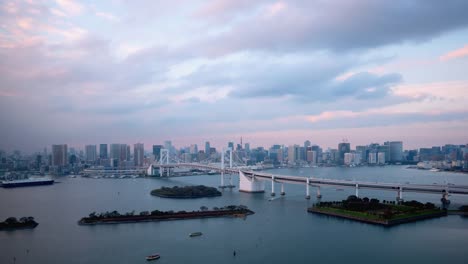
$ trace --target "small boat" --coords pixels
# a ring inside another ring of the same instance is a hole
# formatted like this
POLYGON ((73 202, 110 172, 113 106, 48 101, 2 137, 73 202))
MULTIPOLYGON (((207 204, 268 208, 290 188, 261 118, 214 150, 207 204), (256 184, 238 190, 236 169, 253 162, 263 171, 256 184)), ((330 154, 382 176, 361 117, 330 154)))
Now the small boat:
POLYGON ((146 260, 149 261, 156 260, 160 258, 160 255, 158 254, 154 254, 156 255, 150 255, 146 257, 146 260))
POLYGON ((194 233, 190 233, 189 236, 192 237, 201 236, 202 234, 202 232, 192 232, 194 233))

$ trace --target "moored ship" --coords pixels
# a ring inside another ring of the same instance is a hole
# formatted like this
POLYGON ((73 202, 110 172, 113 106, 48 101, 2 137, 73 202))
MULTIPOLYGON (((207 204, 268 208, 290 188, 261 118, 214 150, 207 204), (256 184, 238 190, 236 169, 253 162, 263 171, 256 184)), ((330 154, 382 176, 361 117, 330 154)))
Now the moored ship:
POLYGON ((12 188, 21 187, 34 186, 47 185, 51 185, 55 182, 54 181, 53 179, 45 178, 32 178, 28 179, 14 180, 3 181, 1 182, 1 186, 5 188, 12 188))

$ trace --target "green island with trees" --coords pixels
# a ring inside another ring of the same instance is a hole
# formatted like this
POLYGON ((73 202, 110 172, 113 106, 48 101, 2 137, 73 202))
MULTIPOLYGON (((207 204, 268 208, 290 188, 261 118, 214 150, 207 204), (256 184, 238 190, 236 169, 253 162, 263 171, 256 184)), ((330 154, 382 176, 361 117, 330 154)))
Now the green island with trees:
POLYGON ((38 224, 34 219, 33 217, 21 217, 18 221, 18 219, 14 217, 10 217, 5 220, 6 221, 0 222, 0 230, 4 230, 25 229, 30 229, 35 228, 38 224))
POLYGON ((223 207, 213 207, 211 211, 205 206, 200 207, 200 210, 196 211, 161 211, 157 210, 149 211, 143 211, 137 214, 134 211, 121 214, 117 211, 107 212, 97 214, 94 212, 87 217, 83 217, 77 224, 84 225, 107 224, 144 222, 168 220, 178 220, 200 218, 225 217, 225 216, 246 218, 245 217, 254 213, 245 206, 241 205, 237 206, 233 205, 223 207))
POLYGON ((447 215, 447 211, 441 209, 430 203, 422 203, 414 200, 410 201, 402 201, 397 203, 394 201, 385 201, 381 202, 377 199, 361 198, 351 195, 346 200, 326 202, 320 202, 308 209, 308 212, 344 218, 367 223, 388 226, 392 226, 404 223, 426 219, 439 217, 447 215))
POLYGON ((214 187, 209 187, 202 185, 196 186, 186 186, 180 187, 176 186, 172 187, 163 187, 159 189, 155 189, 151 191, 151 195, 166 198, 172 198, 187 199, 192 198, 213 197, 220 196, 223 194, 214 187))

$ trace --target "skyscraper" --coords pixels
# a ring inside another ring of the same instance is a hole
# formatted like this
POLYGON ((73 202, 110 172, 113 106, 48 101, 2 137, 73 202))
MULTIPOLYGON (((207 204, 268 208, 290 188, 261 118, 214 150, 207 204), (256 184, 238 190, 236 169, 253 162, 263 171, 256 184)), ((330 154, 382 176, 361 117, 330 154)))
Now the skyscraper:
POLYGON ((401 162, 403 158, 403 145, 402 141, 393 141, 389 142, 384 142, 386 143, 384 144, 389 146, 389 158, 386 159, 390 161, 391 162, 401 162))
POLYGON ((205 153, 207 156, 208 157, 209 157, 211 153, 210 152, 210 143, 211 142, 207 141, 205 143, 205 153))
POLYGON ((234 150, 234 143, 232 142, 228 142, 228 148, 231 148, 229 149, 234 150))
POLYGON ((85 148, 85 158, 87 162, 95 162, 97 158, 97 146, 95 145, 86 145, 85 148))
POLYGON ((99 153, 99 157, 102 159, 107 159, 108 157, 108 145, 106 144, 100 144, 99 153))
POLYGON ((339 158, 338 163, 340 164, 344 164, 344 154, 350 152, 350 143, 344 142, 340 143, 339 142, 338 149, 339 158))
POLYGON ((307 148, 311 146, 311 142, 308 140, 307 139, 304 143, 304 147, 307 151, 307 148))
POLYGON ((134 162, 135 166, 143 166, 144 160, 144 144, 142 143, 138 143, 134 144, 134 162))
POLYGON ((63 144, 59 145, 52 145, 52 165, 55 166, 64 166, 68 164, 68 161, 67 144, 63 144))
POLYGON ((159 161, 160 159, 160 155, 161 149, 164 147, 161 145, 153 145, 153 150, 152 152, 154 156, 156 161, 159 161))

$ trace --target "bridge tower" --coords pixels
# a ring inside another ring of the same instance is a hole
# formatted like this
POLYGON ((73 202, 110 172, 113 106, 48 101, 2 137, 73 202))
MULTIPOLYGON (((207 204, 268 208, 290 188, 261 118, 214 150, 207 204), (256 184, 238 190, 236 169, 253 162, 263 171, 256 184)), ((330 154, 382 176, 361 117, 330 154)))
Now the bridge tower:
POLYGON ((232 168, 233 161, 232 156, 233 158, 233 151, 231 147, 230 147, 226 149, 223 148, 221 155, 221 185, 218 187, 223 189, 226 188, 231 188, 235 187, 233 184, 232 179, 232 175, 230 178, 230 183, 229 185, 225 185, 224 181, 225 163, 225 155, 228 151, 229 153, 229 168, 232 168))
MULTIPOLYGON (((164 165, 169 165, 169 150, 167 149, 161 149, 160 152, 160 159, 159 163, 160 167, 160 177, 163 177, 164 175, 164 169, 165 171, 164 165)), ((169 177, 170 175, 170 168, 168 167, 166 167, 166 176, 169 177)))

